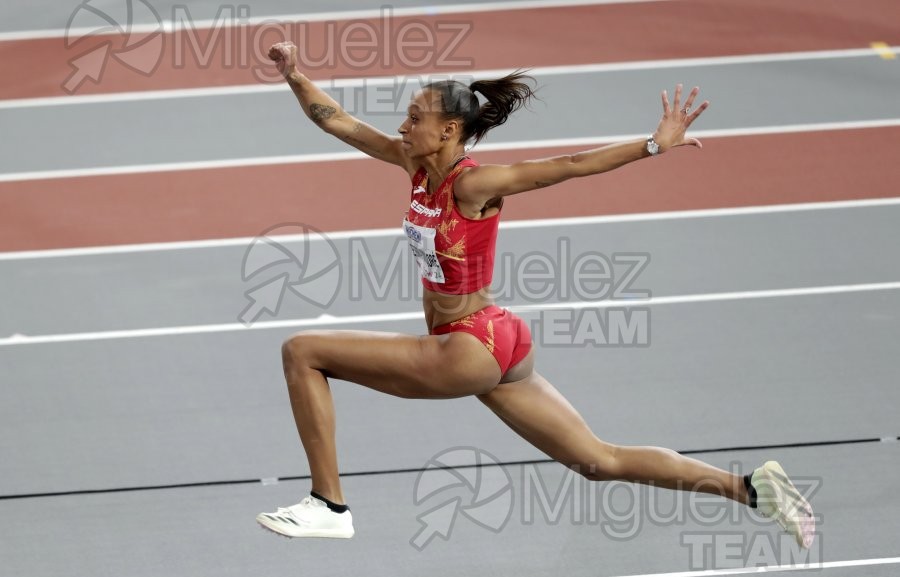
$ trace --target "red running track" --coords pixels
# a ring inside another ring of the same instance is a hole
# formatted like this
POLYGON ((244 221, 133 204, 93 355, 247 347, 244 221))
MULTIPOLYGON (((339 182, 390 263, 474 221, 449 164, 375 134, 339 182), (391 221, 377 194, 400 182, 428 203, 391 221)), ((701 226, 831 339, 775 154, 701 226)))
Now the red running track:
MULTIPOLYGON (((424 65, 403 65, 394 43, 383 43, 376 49, 335 56, 333 62, 305 69, 312 78, 322 79, 541 66, 837 49, 866 48, 874 41, 900 45, 900 2, 893 0, 683 0, 667 2, 517 10, 397 19, 391 26, 395 32, 411 21, 422 22, 434 35, 435 55, 424 65), (472 29, 460 46, 453 47, 459 32, 438 28, 438 23, 457 22, 472 29), (388 57, 390 65, 352 66, 374 52, 379 63, 388 57), (441 54, 454 61, 470 61, 470 65, 437 63, 441 54)), ((276 28, 261 34, 258 28, 231 29, 236 48, 240 38, 249 38, 247 50, 227 50, 223 35, 210 44, 210 31, 197 31, 196 41, 202 56, 190 56, 190 38, 187 33, 163 35, 163 56, 156 51, 122 53, 131 58, 146 56, 133 65, 150 68, 159 59, 159 68, 144 76, 110 59, 99 84, 86 80, 75 92, 85 94, 259 84, 261 71, 271 75, 273 68, 262 55, 270 44, 283 38, 276 28), (188 49, 187 57, 175 52, 188 49)), ((73 71, 70 61, 107 42, 115 52, 126 40, 118 35, 82 39, 67 49, 63 38, 0 42, 0 77, 13 80, 0 84, 0 99, 61 96, 69 94, 62 87, 73 71)), ((383 22, 371 20, 295 24, 287 28, 297 31, 295 41, 312 57, 338 53, 340 33, 352 24, 367 23, 382 36, 383 22)), ((422 53, 410 50, 405 53, 407 60, 423 58, 422 53)))
MULTIPOLYGON (((254 236, 278 223, 299 221, 325 231, 398 227, 408 205, 409 183, 402 169, 369 159, 316 163, 0 183, 0 251, 25 250, 254 236)), ((506 220, 647 212, 894 197, 900 174, 894 144, 900 141, 900 127, 888 128, 707 139, 703 150, 679 149, 658 158, 646 159, 603 175, 571 180, 551 188, 533 191, 509 198, 503 213, 506 220)), ((533 149, 475 154, 482 163, 505 163, 571 152, 567 149, 533 149)))

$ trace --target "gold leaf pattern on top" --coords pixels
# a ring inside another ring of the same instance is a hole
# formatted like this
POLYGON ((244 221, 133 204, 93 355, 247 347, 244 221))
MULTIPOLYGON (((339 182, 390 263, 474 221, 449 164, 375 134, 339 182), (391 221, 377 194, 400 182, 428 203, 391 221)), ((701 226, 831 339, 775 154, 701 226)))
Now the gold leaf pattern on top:
POLYGON ((457 165, 450 173, 445 181, 450 183, 450 186, 445 186, 444 191, 446 194, 446 213, 450 214, 453 208, 454 203, 453 186, 455 179, 464 167, 457 165))
POLYGON ((445 210, 446 214, 451 214, 453 207, 453 200, 454 196, 452 192, 452 188, 445 190, 446 197, 446 205, 445 210))
POLYGON ((448 220, 444 220, 438 225, 437 229, 438 233, 442 235, 448 243, 451 242, 449 235, 453 230, 459 222, 456 218, 452 218, 448 220))
POLYGON ((464 259, 466 248, 465 237, 462 237, 453 245, 449 247, 444 251, 447 256, 454 259, 464 259))
POLYGON ((458 257, 439 251, 436 250, 435 253, 440 256, 449 259, 461 262, 465 262, 467 260, 463 257, 458 257))

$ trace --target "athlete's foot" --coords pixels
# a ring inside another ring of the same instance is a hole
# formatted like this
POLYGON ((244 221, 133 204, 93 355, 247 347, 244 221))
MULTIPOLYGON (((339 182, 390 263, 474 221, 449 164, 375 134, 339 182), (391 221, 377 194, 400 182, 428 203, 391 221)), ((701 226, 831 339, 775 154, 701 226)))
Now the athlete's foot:
POLYGON ((339 513, 332 511, 323 500, 310 496, 305 498, 298 504, 285 508, 280 508, 274 513, 262 513, 257 516, 257 522, 265 528, 286 537, 314 537, 337 538, 351 538, 354 534, 351 514, 349 510, 339 513))
POLYGON ((812 508, 786 475, 780 464, 775 461, 768 461, 763 466, 756 469, 751 476, 750 482, 756 493, 756 505, 761 514, 776 521, 783 529, 793 536, 801 547, 808 548, 812 545, 815 534, 815 521, 812 508))

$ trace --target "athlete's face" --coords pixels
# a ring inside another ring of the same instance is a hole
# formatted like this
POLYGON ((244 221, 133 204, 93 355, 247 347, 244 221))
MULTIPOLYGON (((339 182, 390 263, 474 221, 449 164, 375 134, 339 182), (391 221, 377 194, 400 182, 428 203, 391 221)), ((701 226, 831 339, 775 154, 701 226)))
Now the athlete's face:
POLYGON ((456 122, 443 120, 441 116, 442 111, 440 95, 436 91, 422 90, 415 94, 407 110, 407 117, 397 131, 402 135, 404 149, 409 156, 422 156, 437 153, 450 139, 456 122), (448 137, 442 139, 444 135, 448 137))

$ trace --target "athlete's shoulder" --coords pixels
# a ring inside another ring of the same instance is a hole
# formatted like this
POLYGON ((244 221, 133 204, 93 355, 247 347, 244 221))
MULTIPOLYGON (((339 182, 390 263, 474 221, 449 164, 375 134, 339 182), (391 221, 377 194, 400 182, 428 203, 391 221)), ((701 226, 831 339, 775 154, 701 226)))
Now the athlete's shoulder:
POLYGON ((457 185, 468 174, 481 165, 478 161, 470 157, 467 156, 458 163, 454 169, 454 173, 453 177, 454 185, 457 185))

